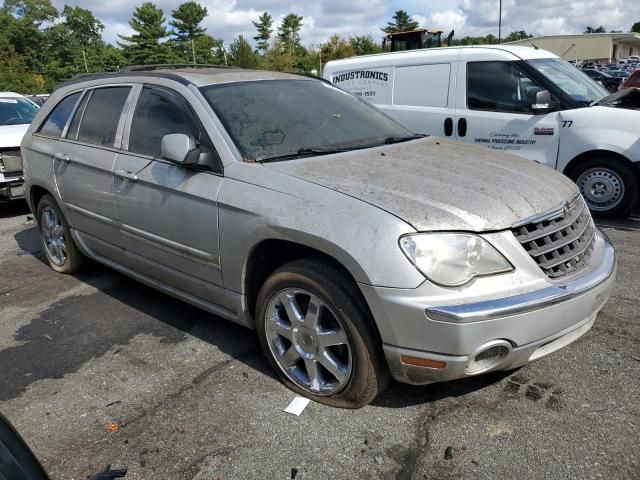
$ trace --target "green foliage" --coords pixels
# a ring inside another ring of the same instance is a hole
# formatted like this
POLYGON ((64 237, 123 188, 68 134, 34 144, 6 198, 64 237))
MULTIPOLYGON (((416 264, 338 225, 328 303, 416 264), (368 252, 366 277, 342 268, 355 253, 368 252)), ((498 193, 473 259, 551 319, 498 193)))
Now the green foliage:
POLYGON ((406 11, 402 10, 397 10, 393 16, 393 22, 387 22, 387 26, 381 29, 387 34, 391 33, 411 31, 416 29, 419 27, 419 23, 415 21, 411 20, 410 15, 406 11))
POLYGON ((240 34, 230 45, 228 58, 229 64, 242 68, 258 68, 260 60, 259 57, 245 38, 240 34))
POLYGON ((452 40, 452 44, 457 46, 462 45, 489 45, 498 44, 498 39, 494 34, 490 34, 485 36, 471 37, 467 36, 462 38, 452 40))
POLYGON ((380 53, 383 51, 380 44, 376 43, 371 35, 354 35, 349 38, 349 43, 354 52, 355 55, 364 55, 380 53))
POLYGON ((326 43, 325 41, 321 46, 322 57, 323 63, 330 62, 328 61, 350 57, 355 55, 355 50, 352 46, 349 41, 335 34, 330 37, 330 38, 326 43))
POLYGON ((130 27, 136 32, 130 36, 118 35, 124 42, 119 44, 123 49, 124 56, 131 64, 157 64, 170 63, 177 59, 169 44, 166 40, 169 34, 164 25, 165 19, 163 11, 149 1, 136 8, 133 17, 129 22, 130 27))
POLYGON ((201 23, 208 14, 207 8, 193 1, 189 1, 180 5, 178 8, 172 11, 173 20, 168 23, 176 30, 172 32, 177 41, 189 41, 205 34, 206 30, 200 26, 201 23))
POLYGON ((290 72, 294 71, 294 66, 293 57, 286 52, 285 47, 280 41, 276 39, 264 54, 263 61, 263 68, 267 70, 286 72, 290 72))
POLYGON ((259 18, 258 22, 253 21, 252 23, 257 30, 257 35, 252 38, 256 41, 257 46, 257 50, 263 53, 267 51, 269 47, 269 41, 271 37, 273 30, 272 26, 273 24, 273 18, 268 12, 264 12, 259 18))
POLYGON ((639 22, 635 22, 632 26, 630 30, 632 32, 640 33, 640 20, 639 22))
POLYGON ((605 27, 601 25, 600 27, 594 28, 590 26, 587 26, 584 32, 585 34, 594 33, 606 33, 606 29, 605 27))
POLYGON ((523 31, 516 31, 512 32, 505 37, 503 41, 508 42, 516 41, 529 38, 532 38, 533 36, 528 34, 527 32, 522 30, 523 31))
POLYGON ((304 17, 291 13, 283 18, 281 25, 278 30, 278 39, 283 48, 292 55, 301 48, 300 41, 300 37, 299 33, 303 25, 302 21, 304 17))

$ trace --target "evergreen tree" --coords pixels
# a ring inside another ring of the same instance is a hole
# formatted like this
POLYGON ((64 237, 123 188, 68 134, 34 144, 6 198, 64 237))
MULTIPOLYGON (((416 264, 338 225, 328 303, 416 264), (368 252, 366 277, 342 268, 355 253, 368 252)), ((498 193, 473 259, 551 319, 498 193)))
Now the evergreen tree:
POLYGON ((376 43, 371 35, 355 35, 349 38, 349 44, 353 50, 355 55, 365 55, 379 53, 383 51, 380 45, 376 43))
POLYGON ((280 28, 278 30, 278 40, 284 48, 290 55, 294 55, 296 51, 301 47, 300 42, 300 30, 303 25, 302 21, 304 17, 291 13, 283 18, 280 28))
POLYGON ((418 22, 411 20, 411 18, 407 12, 403 10, 397 10, 393 16, 393 22, 387 22, 387 26, 381 29, 387 34, 392 33, 410 31, 417 29, 419 26, 418 22))
POLYGON ((632 26, 630 31, 633 32, 640 33, 640 20, 639 22, 635 22, 632 26))
POLYGON ((181 60, 185 62, 202 63, 210 63, 211 57, 211 51, 207 50, 207 45, 213 45, 214 39, 206 34, 206 30, 200 26, 201 23, 208 14, 207 8, 193 1, 189 1, 180 5, 178 8, 172 11, 173 20, 169 23, 174 29, 172 32, 174 49, 181 60))
POLYGON ((150 2, 145 2, 134 11, 133 17, 128 23, 136 33, 130 36, 118 35, 124 42, 119 44, 123 49, 123 54, 128 61, 133 64, 155 64, 170 63, 176 59, 175 55, 171 49, 170 44, 164 40, 170 35, 164 25, 165 20, 163 11, 150 2))
POLYGON ((259 57, 248 42, 243 35, 240 35, 229 45, 229 64, 242 68, 257 68, 259 64, 259 57))
POLYGON ((268 12, 264 12, 259 18, 258 22, 253 21, 252 23, 257 30, 257 35, 252 38, 256 41, 257 46, 257 50, 265 54, 269 46, 269 42, 271 35, 273 31, 272 27, 273 23, 273 18, 268 12))

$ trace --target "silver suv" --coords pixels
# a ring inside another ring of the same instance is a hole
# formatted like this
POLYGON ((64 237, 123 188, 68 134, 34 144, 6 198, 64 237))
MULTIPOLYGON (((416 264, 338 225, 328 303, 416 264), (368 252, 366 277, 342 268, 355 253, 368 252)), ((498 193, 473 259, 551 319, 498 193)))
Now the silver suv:
POLYGON ((426 384, 519 367, 569 344, 589 330, 610 293, 615 275, 615 255, 609 240, 596 228, 572 181, 544 166, 497 152, 412 134, 373 107, 323 81, 289 74, 227 69, 185 69, 172 71, 130 72, 83 77, 59 87, 33 122, 22 144, 28 202, 36 216, 49 264, 58 272, 73 273, 86 256, 216 315, 256 330, 265 354, 288 388, 325 404, 353 408, 368 404, 387 384, 391 376, 404 383, 426 384))

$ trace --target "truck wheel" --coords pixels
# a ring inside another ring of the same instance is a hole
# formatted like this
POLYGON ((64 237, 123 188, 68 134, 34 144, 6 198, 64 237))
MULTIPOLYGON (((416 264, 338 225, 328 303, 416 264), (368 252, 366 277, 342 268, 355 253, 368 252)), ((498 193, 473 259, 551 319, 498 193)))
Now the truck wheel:
POLYGON ((360 408, 372 401, 387 385, 390 377, 381 347, 381 342, 355 287, 339 269, 315 259, 303 259, 290 262, 277 270, 264 282, 257 299, 256 316, 258 335, 262 347, 270 362, 288 388, 317 402, 336 407, 347 408, 360 408))
POLYGON ((80 267, 84 258, 73 241, 66 219, 53 197, 47 194, 42 197, 38 204, 37 209, 36 217, 41 235, 43 249, 49 264, 52 269, 60 273, 70 274, 76 272, 80 267))
POLYGON ((583 161, 569 172, 569 177, 575 181, 589 208, 594 216, 607 217, 626 217, 637 204, 639 196, 640 181, 637 174, 632 167, 614 156, 602 155, 602 156, 590 158, 583 161))

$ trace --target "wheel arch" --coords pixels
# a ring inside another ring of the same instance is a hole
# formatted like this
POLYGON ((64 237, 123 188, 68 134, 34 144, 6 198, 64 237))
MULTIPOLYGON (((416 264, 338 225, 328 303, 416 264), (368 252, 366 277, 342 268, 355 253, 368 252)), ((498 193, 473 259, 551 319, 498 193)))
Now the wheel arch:
POLYGON ((592 149, 581 153, 572 158, 563 170, 563 174, 570 176, 571 172, 578 166, 580 162, 592 158, 596 158, 599 156, 606 156, 618 159, 620 161, 634 168, 635 167, 632 161, 622 154, 612 150, 602 149, 592 149))
POLYGON ((32 212, 35 215, 37 212, 37 208, 38 204, 43 196, 49 194, 47 195, 55 196, 51 192, 42 186, 35 184, 37 185, 32 185, 29 191, 28 198, 28 202, 32 212))

